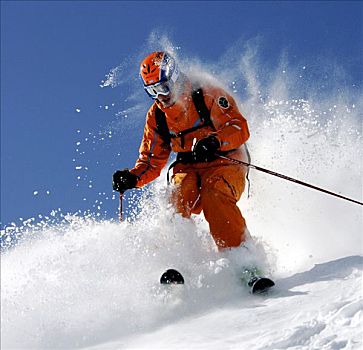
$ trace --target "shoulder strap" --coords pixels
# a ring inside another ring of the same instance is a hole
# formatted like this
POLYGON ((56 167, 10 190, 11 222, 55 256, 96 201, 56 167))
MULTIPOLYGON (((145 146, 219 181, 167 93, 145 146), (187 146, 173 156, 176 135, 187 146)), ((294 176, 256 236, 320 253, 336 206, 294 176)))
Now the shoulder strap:
POLYGON ((198 89, 193 89, 192 96, 193 102, 199 115, 200 119, 206 123, 210 123, 211 122, 210 113, 205 103, 203 92, 202 88, 196 88, 198 89))
POLYGON ((170 144, 171 138, 171 137, 167 123, 165 113, 158 107, 156 107, 155 111, 156 127, 156 131, 160 136, 162 139, 164 143, 170 144))

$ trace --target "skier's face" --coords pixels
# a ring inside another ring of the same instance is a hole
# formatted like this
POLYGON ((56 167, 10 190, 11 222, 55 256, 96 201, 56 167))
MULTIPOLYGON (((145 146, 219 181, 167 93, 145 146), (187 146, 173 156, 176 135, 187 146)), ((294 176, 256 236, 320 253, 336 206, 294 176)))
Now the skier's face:
POLYGON ((180 82, 176 82, 170 90, 169 94, 167 95, 158 95, 157 100, 162 104, 164 108, 170 107, 175 104, 182 91, 182 85, 180 82))
POLYGON ((171 92, 167 95, 159 95, 157 99, 158 99, 158 101, 162 103, 163 107, 169 107, 175 103, 175 102, 173 98, 173 93, 171 92))

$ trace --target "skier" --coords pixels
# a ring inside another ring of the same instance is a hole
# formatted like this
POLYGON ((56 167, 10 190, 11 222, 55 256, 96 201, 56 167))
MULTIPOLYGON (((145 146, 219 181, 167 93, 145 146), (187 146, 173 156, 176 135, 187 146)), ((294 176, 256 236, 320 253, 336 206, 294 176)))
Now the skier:
POLYGON ((249 137, 248 123, 239 110, 233 97, 223 89, 210 83, 196 80, 180 72, 174 58, 166 52, 153 52, 141 62, 140 74, 146 92, 154 101, 147 114, 143 137, 135 166, 131 169, 118 170, 113 175, 113 189, 122 193, 127 190, 144 186, 159 176, 161 171, 167 162, 171 151, 177 152, 177 158, 173 165, 173 174, 171 180, 173 185, 172 201, 178 213, 187 218, 194 214, 199 214, 203 211, 210 228, 210 232, 219 250, 240 246, 249 236, 245 221, 237 204, 244 190, 247 171, 246 167, 218 157, 223 155, 249 163, 249 154, 245 143, 249 137))

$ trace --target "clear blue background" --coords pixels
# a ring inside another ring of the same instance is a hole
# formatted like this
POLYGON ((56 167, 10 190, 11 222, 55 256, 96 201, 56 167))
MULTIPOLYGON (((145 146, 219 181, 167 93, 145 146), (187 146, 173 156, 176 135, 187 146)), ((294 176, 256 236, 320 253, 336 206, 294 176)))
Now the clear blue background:
MULTIPOLYGON (((115 113, 131 105, 123 106, 126 93, 121 88, 101 89, 100 84, 109 70, 129 57, 137 80, 139 61, 131 62, 143 48, 148 37, 153 30, 165 31, 184 52, 210 62, 216 61, 239 40, 260 37, 263 43, 262 58, 267 67, 274 67, 283 50, 287 50, 292 61, 313 60, 316 55, 333 57, 343 66, 356 84, 362 82, 362 2, 337 1, 309 2, 285 1, 281 2, 175 1, 148 2, 98 1, 1 1, 1 219, 2 225, 25 218, 49 214, 53 209, 61 208, 63 212, 75 212, 79 209, 106 212, 106 217, 117 217, 117 200, 104 199, 112 196, 111 177, 114 170, 133 165, 136 158, 143 126, 139 123, 132 134, 127 133, 100 143, 105 126, 116 120, 115 113), (81 161, 82 143, 77 153, 76 142, 85 140, 89 132, 97 136, 87 149, 81 161), (79 163, 92 165, 80 181, 76 179, 79 174, 75 168, 79 163), (97 209, 97 199, 103 198, 101 209, 97 209), (104 109, 114 103, 111 109, 104 109)), ((147 100, 147 96, 142 94, 142 99, 147 100)))

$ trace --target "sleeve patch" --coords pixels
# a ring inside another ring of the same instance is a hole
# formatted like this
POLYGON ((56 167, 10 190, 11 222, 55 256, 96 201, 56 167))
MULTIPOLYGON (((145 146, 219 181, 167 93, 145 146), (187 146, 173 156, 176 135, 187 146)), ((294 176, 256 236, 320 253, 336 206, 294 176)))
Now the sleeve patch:
POLYGON ((218 98, 218 104, 221 108, 225 109, 229 108, 230 104, 229 106, 229 102, 226 97, 222 96, 218 98))

